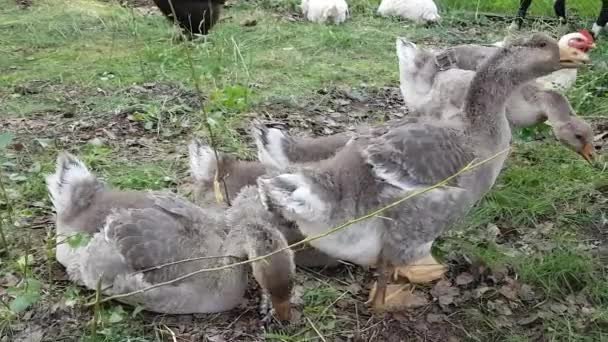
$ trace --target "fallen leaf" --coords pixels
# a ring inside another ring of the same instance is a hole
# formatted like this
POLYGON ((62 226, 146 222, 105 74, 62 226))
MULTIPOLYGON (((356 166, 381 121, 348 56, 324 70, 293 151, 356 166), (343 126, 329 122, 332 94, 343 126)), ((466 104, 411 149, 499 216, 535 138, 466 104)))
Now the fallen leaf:
POLYGON ((500 300, 497 300, 493 301, 489 301, 488 303, 488 307, 492 310, 493 310, 502 315, 506 316, 510 316, 513 314, 511 310, 508 305, 504 301, 500 300))
POLYGON ((446 280, 441 280, 435 285, 431 291, 432 296, 437 299, 442 307, 448 306, 454 302, 454 297, 459 295, 459 290, 451 285, 450 281, 446 280))
POLYGON ((42 341, 44 334, 43 329, 39 326, 35 325, 34 327, 29 327, 18 335, 17 335, 13 341, 18 342, 38 342, 42 341))
POLYGON ((456 279, 456 284, 460 286, 464 286, 469 284, 473 282, 474 280, 474 276, 467 272, 462 272, 464 273, 459 274, 456 279))
POLYGON ((519 292, 519 298, 525 301, 530 301, 535 300, 536 296, 531 286, 527 284, 524 284, 520 287, 519 292))
POLYGON ((557 302, 556 302, 549 304, 549 308, 554 312, 558 314, 562 314, 566 312, 568 309, 568 308, 565 304, 557 302))
POLYGON ((445 315, 441 314, 433 314, 431 313, 426 316, 426 318, 427 322, 432 323, 440 323, 444 321, 445 317, 445 315))
POLYGON ((473 294, 475 298, 481 298, 487 291, 491 290, 491 288, 487 286, 483 286, 478 288, 474 290, 473 289, 473 294))
POLYGON ((534 323, 537 319, 538 321, 539 317, 538 314, 535 313, 533 314, 518 320, 517 323, 517 324, 525 326, 534 323))
POLYGON ((511 285, 504 285, 499 289, 499 293, 500 293, 505 297, 508 299, 513 300, 517 299, 517 290, 511 285))

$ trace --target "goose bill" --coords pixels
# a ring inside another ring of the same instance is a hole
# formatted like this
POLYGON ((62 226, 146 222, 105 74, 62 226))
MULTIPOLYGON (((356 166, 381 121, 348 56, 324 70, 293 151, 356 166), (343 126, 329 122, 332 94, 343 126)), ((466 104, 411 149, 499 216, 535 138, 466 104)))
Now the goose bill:
POLYGON ((591 144, 585 144, 583 147, 583 148, 579 153, 587 162, 592 163, 594 158, 593 157, 593 148, 591 144))

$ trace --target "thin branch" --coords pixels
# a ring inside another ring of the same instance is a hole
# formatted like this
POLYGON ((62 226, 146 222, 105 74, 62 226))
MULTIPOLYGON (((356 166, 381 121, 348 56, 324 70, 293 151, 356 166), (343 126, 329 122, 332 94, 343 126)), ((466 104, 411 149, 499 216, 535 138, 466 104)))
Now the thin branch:
POLYGON ((164 324, 162 324, 162 328, 163 326, 165 330, 166 329, 169 332, 171 336, 173 341, 176 342, 177 342, 176 334, 166 325, 164 324))
MULTIPOLYGON (((210 145, 213 150, 216 162, 217 168, 217 173, 221 174, 221 169, 222 165, 220 162, 219 154, 217 148, 217 144, 215 135, 212 126, 209 121, 208 113, 207 113, 205 105, 205 101, 202 96, 201 88, 194 64, 189 44, 186 48, 186 55, 189 65, 193 82, 197 95, 203 116, 204 124, 208 132, 210 145)), ((231 206, 231 202, 226 182, 223 176, 218 180, 222 182, 226 196, 225 198, 227 206, 231 206)))
MULTIPOLYGON (((131 296, 136 294, 140 294, 150 290, 175 283, 199 274, 208 272, 219 271, 256 262, 270 257, 281 252, 330 235, 351 225, 367 220, 412 198, 435 189, 443 186, 463 173, 469 171, 494 159, 501 155, 511 151, 509 147, 482 161, 477 163, 473 161, 456 173, 433 185, 426 188, 415 191, 406 196, 379 209, 375 210, 370 213, 346 222, 329 230, 324 233, 312 236, 290 245, 279 249, 265 255, 256 257, 243 261, 221 266, 199 270, 177 277, 172 280, 159 283, 134 291, 116 295, 105 298, 102 303, 112 300, 131 296)), ((94 303, 89 303, 85 305, 90 307, 94 303)))
POLYGON ((311 318, 306 317, 307 320, 309 324, 313 329, 315 332, 320 338, 323 342, 327 342, 325 338, 310 319, 311 318))
POLYGON ((4 227, 3 220, 2 216, 0 216, 0 241, 1 239, 3 249, 8 253, 9 252, 9 248, 6 236, 4 231, 4 227))
MULTIPOLYGON (((7 207, 7 216, 11 227, 14 223, 13 218, 13 211, 12 204, 7 194, 3 181, 3 176, 1 171, 0 174, 0 191, 1 191, 7 207)), ((3 220, 1 215, 0 218, 0 239, 2 243, 3 247, 8 254, 9 248, 6 236, 5 234, 3 220)))
POLYGON ((93 340, 97 340, 97 332, 99 315, 100 311, 100 307, 102 292, 101 288, 103 273, 98 279, 97 283, 96 284, 96 289, 94 306, 93 317, 93 321, 91 327, 91 332, 90 332, 93 339, 93 340))
POLYGON ((2 192, 7 208, 8 217, 11 223, 11 226, 14 222, 13 220, 14 214, 13 216, 14 212, 12 205, 12 203, 8 197, 5 186, 4 185, 2 173, 0 173, 0 191, 2 192))
POLYGON ((158 265, 147 268, 133 272, 129 275, 132 275, 140 273, 144 273, 160 269, 166 267, 178 264, 190 262, 194 261, 211 259, 226 258, 230 258, 239 259, 241 258, 234 256, 229 255, 225 256, 205 256, 188 258, 179 260, 158 265))

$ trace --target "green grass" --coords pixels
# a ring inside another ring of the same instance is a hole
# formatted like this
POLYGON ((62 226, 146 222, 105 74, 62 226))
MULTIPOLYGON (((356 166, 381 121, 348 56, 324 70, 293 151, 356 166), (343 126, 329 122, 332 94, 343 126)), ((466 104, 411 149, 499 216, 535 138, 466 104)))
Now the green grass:
MULTIPOLYGON (((496 13, 500 14, 515 15, 519 6, 519 0, 452 0, 436 0, 437 7, 444 10, 458 10, 475 11, 496 13)), ((587 18, 591 17, 596 18, 600 9, 600 1, 572 1, 567 3, 567 11, 568 15, 576 14, 587 18)), ((531 5, 527 14, 532 15, 554 16, 553 5, 553 0, 534 0, 531 5)))
MULTIPOLYGON (((127 189, 176 189, 185 182, 186 162, 180 157, 190 133, 205 135, 203 117, 199 112, 189 60, 190 52, 212 126, 217 133, 222 149, 242 155, 252 155, 239 132, 252 117, 267 112, 267 103, 320 103, 319 89, 352 88, 374 89, 398 82, 394 37, 405 36, 424 45, 446 45, 464 42, 490 42, 503 38, 505 24, 461 12, 477 10, 478 1, 438 1, 444 20, 439 26, 417 26, 408 22, 377 17, 373 13, 379 1, 350 0, 352 19, 337 27, 288 20, 287 14, 294 12, 299 1, 265 0, 237 3, 207 39, 191 45, 174 42, 173 31, 161 15, 142 16, 113 3, 88 0, 53 1, 40 0, 27 10, 18 9, 13 0, 0 0, 0 116, 1 120, 25 120, 43 125, 19 132, 15 140, 24 145, 22 150, 10 149, 0 156, 0 169, 17 225, 10 225, 6 201, 0 194, 0 220, 8 230, 12 253, 0 261, 0 275, 28 273, 42 282, 42 304, 47 305, 65 298, 65 284, 46 281, 48 268, 46 242, 52 226, 44 176, 53 170, 57 150, 66 149, 78 154, 93 171, 112 185, 127 189), (97 123, 92 129, 97 137, 114 124, 138 128, 137 133, 155 145, 134 148, 125 143, 129 135, 95 145, 71 136, 69 125, 89 121, 97 123), (35 262, 24 272, 15 268, 15 263, 30 251, 35 262), (239 24, 246 19, 257 19, 257 27, 244 27, 239 24), (58 130, 51 118, 65 125, 58 130), (134 91, 134 84, 145 91, 134 91)), ((540 324, 547 339, 581 341, 606 339, 608 316, 608 280, 602 261, 588 248, 590 241, 598 241, 606 213, 606 169, 589 167, 579 157, 550 138, 541 142, 517 143, 493 191, 471 212, 461 227, 446 236, 438 248, 442 254, 466 255, 491 267, 506 266, 520 282, 532 285, 543 301, 563 301, 570 295, 583 295, 595 311, 588 317, 579 312, 549 317, 540 324), (496 224, 502 233, 495 242, 485 237, 487 225, 496 224), (577 321, 588 318, 586 328, 578 328, 577 321), (554 227, 546 233, 540 227, 548 222, 554 227)), ((602 65, 608 62, 608 45, 603 39, 592 55, 595 66, 581 71, 576 85, 567 95, 580 116, 606 117, 608 106, 608 73, 602 65)), ((358 300, 331 285, 319 284, 304 289, 302 314, 329 340, 347 326, 352 330, 352 323, 334 302, 342 300, 358 300)), ((131 316, 130 310, 113 304, 105 306, 100 341, 153 340, 162 326, 131 316)), ((526 327, 502 328, 494 314, 480 302, 478 307, 463 307, 458 325, 479 327, 470 331, 478 341, 527 341, 526 327)), ((300 341, 319 337, 305 319, 293 326, 267 331, 267 340, 300 341)), ((516 1, 479 1, 479 10, 514 14, 516 1)), ((0 333, 22 318, 0 306, 0 333)), ((91 310, 81 308, 83 318, 73 333, 87 340, 91 310)), ((535 0, 530 14, 552 15, 551 2, 535 0)), ((589 19, 598 11, 588 4, 571 2, 567 4, 589 19)), ((83 290, 74 296, 81 299, 90 294, 83 290)), ((521 310, 535 311, 533 307, 521 306, 521 310)))

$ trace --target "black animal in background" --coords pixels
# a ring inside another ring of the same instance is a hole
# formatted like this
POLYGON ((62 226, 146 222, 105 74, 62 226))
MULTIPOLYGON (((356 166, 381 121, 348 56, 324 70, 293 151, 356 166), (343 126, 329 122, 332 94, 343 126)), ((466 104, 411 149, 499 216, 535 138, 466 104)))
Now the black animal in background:
POLYGON ((217 22, 220 16, 225 0, 154 0, 154 2, 164 15, 171 21, 176 21, 184 31, 190 37, 194 34, 199 34, 206 35, 217 22))
MULTIPOLYGON (((591 29, 592 34, 596 36, 605 28, 608 22, 608 0, 601 0, 601 7, 597 19, 594 23, 591 29)), ((520 0, 519 8, 514 22, 512 25, 513 28, 517 27, 520 30, 523 23, 523 19, 525 18, 527 11, 531 4, 532 0, 520 0)), ((566 23, 566 0, 554 0, 554 6, 553 4, 554 11, 561 23, 566 23)))

